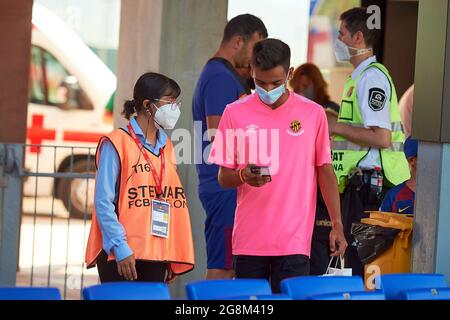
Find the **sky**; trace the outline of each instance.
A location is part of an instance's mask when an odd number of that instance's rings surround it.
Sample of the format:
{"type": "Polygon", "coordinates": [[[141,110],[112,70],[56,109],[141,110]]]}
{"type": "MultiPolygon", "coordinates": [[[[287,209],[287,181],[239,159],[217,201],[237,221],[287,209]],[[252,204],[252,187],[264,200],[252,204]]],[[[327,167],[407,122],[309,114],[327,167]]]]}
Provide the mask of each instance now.
{"type": "Polygon", "coordinates": [[[38,3],[42,4],[66,22],[87,44],[99,48],[110,49],[114,49],[118,48],[120,19],[120,0],[34,0],[38,3]],[[102,12],[105,14],[98,14],[102,12]]]}

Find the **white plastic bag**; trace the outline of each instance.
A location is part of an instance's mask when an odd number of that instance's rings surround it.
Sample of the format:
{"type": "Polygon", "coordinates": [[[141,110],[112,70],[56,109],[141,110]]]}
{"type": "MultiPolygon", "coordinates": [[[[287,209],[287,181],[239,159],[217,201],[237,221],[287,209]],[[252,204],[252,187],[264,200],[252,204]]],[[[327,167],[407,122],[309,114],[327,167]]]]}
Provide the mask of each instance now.
{"type": "Polygon", "coordinates": [[[324,276],[352,276],[352,268],[344,268],[344,259],[341,255],[340,258],[340,264],[341,268],[337,268],[338,261],[338,257],[331,257],[326,273],[322,275],[324,276]],[[334,268],[331,265],[334,258],[336,258],[336,262],[334,268]]]}

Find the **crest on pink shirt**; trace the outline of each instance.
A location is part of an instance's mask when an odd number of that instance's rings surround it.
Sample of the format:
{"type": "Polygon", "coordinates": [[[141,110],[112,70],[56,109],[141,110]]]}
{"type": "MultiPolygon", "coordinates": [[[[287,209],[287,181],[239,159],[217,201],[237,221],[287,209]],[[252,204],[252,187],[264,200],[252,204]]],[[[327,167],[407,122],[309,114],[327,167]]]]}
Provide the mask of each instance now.
{"type": "Polygon", "coordinates": [[[299,136],[304,133],[301,123],[299,120],[293,120],[290,125],[288,130],[287,131],[288,134],[294,136],[299,136]]]}

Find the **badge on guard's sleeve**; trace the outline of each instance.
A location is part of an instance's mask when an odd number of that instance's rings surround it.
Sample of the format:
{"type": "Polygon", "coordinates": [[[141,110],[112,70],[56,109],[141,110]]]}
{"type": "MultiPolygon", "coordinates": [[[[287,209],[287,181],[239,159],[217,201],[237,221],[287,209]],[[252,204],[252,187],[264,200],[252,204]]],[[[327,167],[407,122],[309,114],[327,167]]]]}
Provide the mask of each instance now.
{"type": "Polygon", "coordinates": [[[386,98],[386,96],[385,91],[379,88],[371,88],[369,91],[369,98],[368,103],[370,107],[373,111],[379,111],[383,109],[385,104],[386,98]]]}

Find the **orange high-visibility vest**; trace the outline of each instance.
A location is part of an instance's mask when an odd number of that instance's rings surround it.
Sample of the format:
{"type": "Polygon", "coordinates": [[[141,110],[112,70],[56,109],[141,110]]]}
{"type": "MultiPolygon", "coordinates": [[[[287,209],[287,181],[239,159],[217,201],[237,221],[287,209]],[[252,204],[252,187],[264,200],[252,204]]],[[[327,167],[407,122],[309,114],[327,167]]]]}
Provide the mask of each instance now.
{"type": "MultiPolygon", "coordinates": [[[[161,200],[170,203],[170,215],[169,238],[162,238],[151,234],[151,212],[152,199],[156,199],[156,185],[148,164],[130,135],[124,129],[118,129],[101,138],[97,148],[96,159],[97,166],[100,158],[100,145],[106,139],[110,140],[117,152],[120,160],[120,185],[118,201],[116,212],[119,221],[125,229],[127,242],[134,254],[136,260],[141,260],[159,262],[168,262],[169,275],[174,276],[182,274],[192,270],[194,266],[194,251],[189,214],[185,192],[176,170],[176,162],[171,142],[169,138],[164,148],[165,164],[165,171],[162,183],[163,196],[161,200]]],[[[97,258],[102,249],[102,235],[94,208],[92,216],[92,222],[85,257],[87,268],[95,267],[97,258]]],[[[160,173],[161,159],[144,148],[157,172],[160,173]]],[[[112,251],[107,260],[115,260],[114,254],[112,251]]]]}

